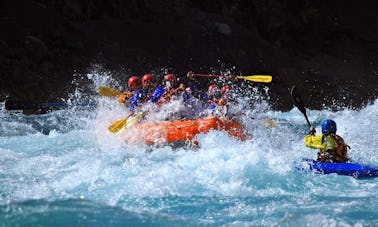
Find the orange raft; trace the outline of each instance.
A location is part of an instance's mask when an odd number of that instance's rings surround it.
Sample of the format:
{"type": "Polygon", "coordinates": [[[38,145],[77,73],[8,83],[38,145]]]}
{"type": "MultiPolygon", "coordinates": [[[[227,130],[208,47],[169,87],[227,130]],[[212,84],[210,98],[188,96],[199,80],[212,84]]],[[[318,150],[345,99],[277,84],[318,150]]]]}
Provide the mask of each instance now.
{"type": "MultiPolygon", "coordinates": [[[[191,120],[184,120],[168,122],[152,123],[148,123],[138,124],[133,127],[130,131],[131,135],[128,137],[134,137],[134,143],[135,141],[135,137],[141,137],[142,141],[146,144],[150,145],[154,144],[171,143],[179,142],[184,141],[193,141],[197,135],[203,133],[207,133],[211,130],[225,131],[231,136],[242,141],[246,141],[246,135],[244,134],[242,126],[238,122],[230,120],[223,118],[217,118],[207,118],[191,120]]],[[[131,138],[125,139],[130,143],[131,138]]]]}

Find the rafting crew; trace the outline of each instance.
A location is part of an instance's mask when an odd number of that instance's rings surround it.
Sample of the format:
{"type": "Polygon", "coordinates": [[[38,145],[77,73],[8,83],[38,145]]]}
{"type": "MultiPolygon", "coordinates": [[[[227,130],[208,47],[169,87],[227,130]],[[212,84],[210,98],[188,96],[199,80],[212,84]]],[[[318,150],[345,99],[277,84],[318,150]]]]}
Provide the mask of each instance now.
{"type": "Polygon", "coordinates": [[[128,94],[123,93],[117,96],[119,102],[124,103],[129,99],[129,105],[130,111],[135,111],[136,107],[141,108],[142,104],[153,103],[157,104],[157,106],[145,106],[145,110],[147,108],[155,112],[159,110],[163,104],[167,104],[174,100],[182,101],[183,107],[180,106],[180,102],[174,103],[177,105],[178,113],[173,118],[188,119],[192,119],[200,117],[229,117],[228,108],[230,100],[235,100],[235,93],[233,90],[231,85],[226,84],[220,88],[215,84],[211,84],[204,95],[195,87],[197,87],[193,81],[192,73],[191,71],[186,75],[189,80],[187,87],[182,83],[178,83],[177,77],[171,73],[165,74],[162,80],[162,85],[156,85],[154,77],[150,74],[145,74],[140,81],[138,77],[134,76],[130,77],[128,81],[128,94]]]}
{"type": "Polygon", "coordinates": [[[319,149],[319,152],[317,154],[317,161],[324,162],[329,162],[333,163],[335,162],[340,163],[344,163],[349,160],[347,152],[350,148],[344,141],[342,137],[336,134],[337,128],[335,121],[329,119],[323,121],[321,125],[322,134],[315,135],[316,131],[314,127],[310,127],[310,132],[305,136],[304,141],[305,146],[315,149],[319,149]]]}

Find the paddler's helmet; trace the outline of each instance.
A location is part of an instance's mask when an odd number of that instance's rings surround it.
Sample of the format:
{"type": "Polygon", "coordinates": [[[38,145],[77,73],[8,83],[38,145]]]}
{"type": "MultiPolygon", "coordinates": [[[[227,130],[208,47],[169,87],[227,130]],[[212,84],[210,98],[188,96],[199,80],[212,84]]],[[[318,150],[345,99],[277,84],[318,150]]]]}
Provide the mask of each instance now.
{"type": "Polygon", "coordinates": [[[140,81],[138,77],[134,76],[133,76],[131,77],[130,77],[128,81],[128,85],[129,89],[133,90],[139,87],[140,85],[140,81]]]}
{"type": "Polygon", "coordinates": [[[164,76],[163,80],[166,85],[166,86],[173,87],[176,85],[177,80],[175,76],[173,75],[175,74],[168,74],[164,76]]]}
{"type": "Polygon", "coordinates": [[[151,74],[147,74],[143,76],[142,79],[142,86],[145,87],[146,86],[146,82],[148,82],[148,81],[152,83],[154,80],[151,74]]]}
{"type": "Polygon", "coordinates": [[[164,76],[164,81],[172,80],[176,80],[176,76],[175,78],[174,74],[168,74],[164,76]]]}
{"type": "Polygon", "coordinates": [[[221,93],[223,94],[229,91],[230,90],[230,86],[228,85],[224,85],[221,89],[221,93]]]}
{"type": "Polygon", "coordinates": [[[209,99],[220,99],[221,97],[221,92],[216,84],[213,84],[208,87],[208,91],[207,94],[209,99]]]}
{"type": "Polygon", "coordinates": [[[327,134],[332,133],[336,133],[337,129],[335,121],[334,121],[330,119],[326,119],[328,120],[324,120],[321,125],[322,133],[327,134]]]}

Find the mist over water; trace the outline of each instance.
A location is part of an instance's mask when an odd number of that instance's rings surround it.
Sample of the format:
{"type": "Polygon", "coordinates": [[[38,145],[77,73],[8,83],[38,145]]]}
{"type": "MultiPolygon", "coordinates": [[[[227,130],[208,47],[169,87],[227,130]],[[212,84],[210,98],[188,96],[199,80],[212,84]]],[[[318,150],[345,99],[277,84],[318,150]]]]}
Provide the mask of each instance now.
{"type": "MultiPolygon", "coordinates": [[[[242,105],[253,100],[254,106],[243,110],[242,122],[247,132],[253,135],[252,139],[242,142],[229,137],[225,132],[213,131],[199,137],[200,149],[167,146],[152,148],[145,145],[134,145],[125,143],[124,134],[114,135],[107,131],[107,127],[114,121],[127,116],[128,110],[113,98],[93,96],[88,98],[98,104],[95,109],[75,108],[56,111],[43,115],[11,115],[3,109],[0,113],[0,218],[4,225],[74,225],[78,224],[123,226],[128,225],[181,226],[223,225],[240,226],[260,225],[299,226],[373,226],[378,224],[377,199],[378,179],[358,180],[352,177],[297,172],[294,167],[294,162],[306,158],[315,158],[317,151],[304,147],[303,138],[309,129],[301,112],[296,109],[287,112],[271,111],[266,101],[259,96],[259,92],[251,87],[251,94],[238,102],[242,105]],[[274,119],[275,125],[268,125],[265,119],[274,119]]],[[[349,155],[354,162],[378,166],[378,159],[376,151],[378,138],[378,100],[360,110],[345,109],[335,112],[328,110],[308,110],[306,115],[319,133],[321,120],[330,118],[335,120],[338,126],[338,132],[351,147],[349,155]]],[[[110,77],[94,74],[89,76],[95,89],[100,85],[113,87],[118,85],[110,77]]],[[[78,90],[69,100],[85,99],[78,90]]]]}

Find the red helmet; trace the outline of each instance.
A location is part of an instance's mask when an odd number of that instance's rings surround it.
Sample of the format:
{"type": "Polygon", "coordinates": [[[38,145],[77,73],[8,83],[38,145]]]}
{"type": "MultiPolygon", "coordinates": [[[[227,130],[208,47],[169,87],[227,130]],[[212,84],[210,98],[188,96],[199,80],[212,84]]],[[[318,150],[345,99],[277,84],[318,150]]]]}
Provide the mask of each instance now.
{"type": "Polygon", "coordinates": [[[138,77],[134,76],[133,76],[129,78],[128,82],[128,86],[129,88],[133,86],[138,86],[140,85],[140,81],[138,77]]]}
{"type": "Polygon", "coordinates": [[[216,84],[213,84],[208,87],[208,92],[213,91],[213,90],[218,88],[216,84]]]}
{"type": "Polygon", "coordinates": [[[142,85],[145,86],[146,81],[154,81],[154,80],[151,74],[147,74],[143,76],[142,79],[142,85]]]}
{"type": "Polygon", "coordinates": [[[221,92],[222,94],[230,90],[230,86],[229,85],[225,85],[221,88],[221,92]]]}
{"type": "Polygon", "coordinates": [[[176,76],[175,78],[174,74],[168,74],[166,75],[165,75],[163,80],[165,81],[170,80],[176,80],[176,76]]]}
{"type": "Polygon", "coordinates": [[[208,90],[207,94],[209,99],[220,99],[221,97],[221,93],[217,85],[213,84],[209,86],[208,89],[208,90]]]}

